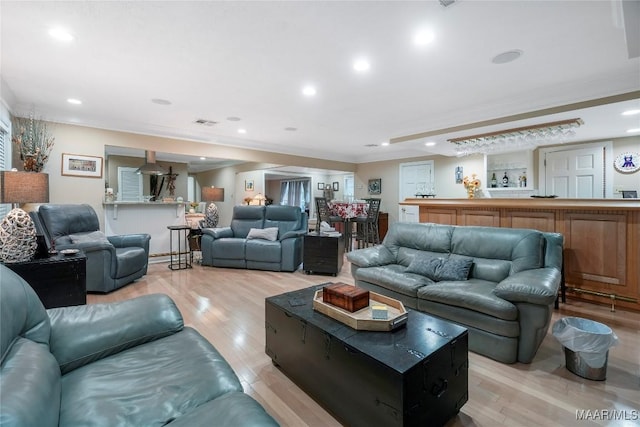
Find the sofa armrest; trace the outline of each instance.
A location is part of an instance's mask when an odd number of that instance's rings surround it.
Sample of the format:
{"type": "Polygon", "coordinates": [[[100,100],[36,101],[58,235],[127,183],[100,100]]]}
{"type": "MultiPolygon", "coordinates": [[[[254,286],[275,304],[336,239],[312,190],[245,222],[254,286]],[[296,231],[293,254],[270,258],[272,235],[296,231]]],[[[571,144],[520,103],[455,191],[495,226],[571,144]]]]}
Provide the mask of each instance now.
{"type": "Polygon", "coordinates": [[[356,265],[359,267],[367,267],[380,266],[394,263],[396,262],[396,258],[390,250],[385,245],[379,245],[377,246],[355,250],[347,253],[347,258],[351,263],[356,265]]]}
{"type": "Polygon", "coordinates": [[[493,292],[497,296],[511,302],[524,302],[533,304],[546,305],[552,304],[556,299],[561,278],[561,272],[555,268],[540,268],[523,271],[513,274],[506,278],[497,285],[493,292]]]}
{"type": "Polygon", "coordinates": [[[118,353],[126,349],[173,334],[183,329],[183,319],[174,302],[167,295],[153,294],[115,303],[98,304],[57,308],[47,310],[51,323],[50,349],[58,361],[62,374],[105,357],[118,353]]]}
{"type": "Polygon", "coordinates": [[[123,235],[107,236],[107,238],[114,246],[118,248],[131,247],[136,247],[147,248],[149,243],[150,238],[151,238],[149,234],[129,234],[127,235],[123,235]]]}
{"type": "Polygon", "coordinates": [[[80,249],[86,254],[93,252],[106,251],[110,253],[115,257],[115,248],[113,244],[109,242],[97,240],[95,241],[88,241],[76,243],[59,244],[55,245],[57,250],[70,249],[80,249]]]}
{"type": "Polygon", "coordinates": [[[304,235],[308,232],[305,230],[293,230],[287,232],[277,240],[281,241],[290,238],[296,238],[304,235]]]}
{"type": "Polygon", "coordinates": [[[202,233],[205,234],[212,236],[214,239],[223,238],[227,238],[234,237],[234,235],[233,230],[229,227],[221,227],[219,228],[206,228],[202,229],[202,233]]]}

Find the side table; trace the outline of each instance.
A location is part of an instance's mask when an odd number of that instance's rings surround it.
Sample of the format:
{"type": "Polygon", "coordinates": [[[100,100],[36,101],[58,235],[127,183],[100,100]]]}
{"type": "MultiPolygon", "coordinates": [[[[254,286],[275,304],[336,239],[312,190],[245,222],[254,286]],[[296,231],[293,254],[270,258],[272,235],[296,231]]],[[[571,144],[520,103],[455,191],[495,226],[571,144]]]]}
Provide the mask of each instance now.
{"type": "Polygon", "coordinates": [[[170,263],[168,267],[172,270],[176,270],[192,268],[192,266],[190,258],[191,254],[188,242],[188,235],[191,228],[189,225],[175,225],[173,226],[168,226],[170,237],[170,263]],[[174,252],[174,233],[176,237],[177,252],[174,252]]]}
{"type": "Polygon", "coordinates": [[[315,273],[327,273],[336,276],[342,268],[345,248],[344,241],[344,235],[340,237],[325,236],[316,232],[310,232],[304,236],[303,255],[303,269],[306,274],[315,273]]]}
{"type": "Polygon", "coordinates": [[[19,275],[30,284],[42,302],[45,308],[53,308],[86,304],[86,257],[81,250],[79,253],[70,255],[57,254],[49,257],[35,259],[25,262],[4,264],[19,275]]]}

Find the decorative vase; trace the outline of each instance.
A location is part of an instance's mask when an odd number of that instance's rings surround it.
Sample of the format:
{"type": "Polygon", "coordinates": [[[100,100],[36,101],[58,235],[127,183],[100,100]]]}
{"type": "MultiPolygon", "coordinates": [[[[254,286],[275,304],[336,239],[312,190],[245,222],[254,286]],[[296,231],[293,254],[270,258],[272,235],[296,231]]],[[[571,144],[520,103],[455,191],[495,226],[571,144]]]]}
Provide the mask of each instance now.
{"type": "Polygon", "coordinates": [[[0,223],[0,261],[7,263],[23,262],[31,260],[35,254],[37,247],[37,243],[35,226],[29,215],[22,209],[17,208],[10,211],[4,219],[0,223]]]}

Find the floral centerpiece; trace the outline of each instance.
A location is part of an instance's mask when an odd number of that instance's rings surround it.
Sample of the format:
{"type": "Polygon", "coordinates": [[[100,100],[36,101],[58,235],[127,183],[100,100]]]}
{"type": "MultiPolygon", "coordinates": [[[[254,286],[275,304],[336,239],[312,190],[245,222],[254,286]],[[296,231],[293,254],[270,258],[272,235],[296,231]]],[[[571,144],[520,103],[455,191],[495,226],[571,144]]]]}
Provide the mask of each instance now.
{"type": "Polygon", "coordinates": [[[55,139],[49,132],[48,127],[46,122],[41,120],[34,120],[33,115],[28,118],[15,117],[12,121],[12,142],[17,146],[20,153],[20,158],[23,162],[23,167],[25,171],[41,172],[49,157],[55,139]]]}
{"type": "Polygon", "coordinates": [[[472,178],[470,179],[466,176],[464,177],[463,182],[464,186],[467,191],[468,198],[473,198],[475,197],[475,193],[479,190],[481,185],[481,181],[480,180],[476,178],[477,174],[472,174],[472,178]]]}

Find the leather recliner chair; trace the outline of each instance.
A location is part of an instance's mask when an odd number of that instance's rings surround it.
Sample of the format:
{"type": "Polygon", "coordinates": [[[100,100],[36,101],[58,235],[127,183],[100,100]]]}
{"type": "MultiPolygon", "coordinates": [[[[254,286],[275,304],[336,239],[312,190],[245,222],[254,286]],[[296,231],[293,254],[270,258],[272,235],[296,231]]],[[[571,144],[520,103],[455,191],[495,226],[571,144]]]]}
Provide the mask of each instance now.
{"type": "Polygon", "coordinates": [[[119,288],[145,275],[148,267],[150,235],[146,234],[136,234],[109,236],[104,236],[99,230],[99,222],[95,210],[88,204],[48,204],[40,206],[36,216],[36,225],[41,227],[46,240],[57,250],[73,248],[81,249],[87,257],[86,269],[87,291],[107,293],[119,288]]]}
{"type": "Polygon", "coordinates": [[[184,326],[183,317],[173,301],[165,294],[152,294],[120,302],[45,309],[32,288],[20,277],[8,268],[0,264],[0,393],[0,425],[7,427],[37,426],[42,427],[67,426],[204,426],[273,427],[278,425],[259,403],[245,393],[237,376],[218,350],[194,329],[184,326]]]}

